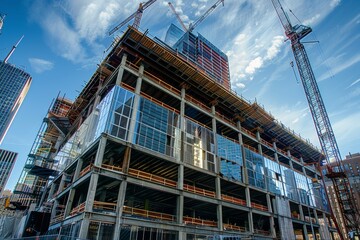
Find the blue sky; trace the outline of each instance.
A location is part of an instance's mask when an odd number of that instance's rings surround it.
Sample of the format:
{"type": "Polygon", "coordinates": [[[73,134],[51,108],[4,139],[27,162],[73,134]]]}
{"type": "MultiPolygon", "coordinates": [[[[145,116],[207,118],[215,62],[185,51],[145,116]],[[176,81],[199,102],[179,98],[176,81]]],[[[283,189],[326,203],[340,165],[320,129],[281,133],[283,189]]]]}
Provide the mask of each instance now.
{"type": "MultiPolygon", "coordinates": [[[[35,1],[3,0],[1,5],[0,12],[7,14],[0,39],[0,57],[4,58],[21,36],[26,35],[9,62],[23,68],[32,75],[33,81],[29,92],[0,148],[20,153],[6,188],[13,190],[41,123],[53,99],[59,94],[73,100],[79,93],[103,58],[105,51],[113,39],[107,35],[108,31],[135,11],[140,1],[110,0],[63,0],[35,1]]],[[[319,144],[303,89],[296,69],[296,77],[289,63],[294,60],[289,41],[284,42],[284,32],[270,0],[225,0],[225,6],[220,6],[193,31],[200,33],[222,50],[229,56],[232,87],[238,94],[252,101],[256,101],[283,123],[317,146],[319,144]]],[[[290,14],[293,25],[300,23],[313,27],[313,32],[303,40],[307,49],[333,128],[343,158],[349,153],[360,153],[360,2],[356,0],[282,0],[283,8],[287,10],[291,9],[296,16],[290,14]]],[[[164,39],[167,28],[172,22],[180,27],[175,16],[169,8],[166,1],[158,0],[144,12],[140,28],[142,31],[149,29],[150,35],[164,39]]],[[[213,4],[216,0],[171,0],[186,25],[195,20],[213,4]]],[[[115,35],[121,35],[125,28],[121,28],[115,35]]]]}

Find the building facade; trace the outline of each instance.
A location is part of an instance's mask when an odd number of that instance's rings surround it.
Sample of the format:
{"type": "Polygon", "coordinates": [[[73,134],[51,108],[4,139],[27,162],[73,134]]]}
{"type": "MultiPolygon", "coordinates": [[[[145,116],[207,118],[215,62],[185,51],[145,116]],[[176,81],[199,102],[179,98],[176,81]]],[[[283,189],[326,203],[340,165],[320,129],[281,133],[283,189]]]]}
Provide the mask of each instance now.
{"type": "Polygon", "coordinates": [[[226,54],[222,52],[222,51],[200,34],[196,35],[191,32],[184,32],[173,24],[171,24],[168,30],[165,38],[165,42],[179,53],[183,54],[185,56],[186,60],[190,61],[203,71],[219,84],[229,90],[230,90],[230,76],[228,58],[226,54]]]}
{"type": "Polygon", "coordinates": [[[32,79],[30,75],[23,70],[12,65],[6,62],[0,62],[0,145],[3,140],[12,122],[24,99],[30,87],[31,81],[32,79]]]}
{"type": "MultiPolygon", "coordinates": [[[[214,81],[213,77],[185,59],[164,43],[130,27],[119,40],[66,113],[64,120],[67,124],[63,131],[54,131],[58,125],[53,121],[47,121],[47,127],[42,135],[53,137],[49,151],[41,159],[49,171],[56,170],[56,174],[46,183],[46,189],[39,200],[38,209],[52,214],[48,234],[57,234],[84,239],[175,239],[220,239],[225,236],[231,236],[235,239],[312,239],[336,239],[336,230],[331,221],[324,186],[314,187],[313,179],[320,179],[320,172],[307,164],[324,157],[319,150],[277,121],[256,103],[252,103],[236,95],[214,81]]],[[[40,152],[34,148],[34,159],[40,152]]]]}
{"type": "Polygon", "coordinates": [[[0,149],[0,197],[4,196],[3,195],[3,192],[14,165],[18,154],[15,152],[7,151],[9,150],[0,149]]]}

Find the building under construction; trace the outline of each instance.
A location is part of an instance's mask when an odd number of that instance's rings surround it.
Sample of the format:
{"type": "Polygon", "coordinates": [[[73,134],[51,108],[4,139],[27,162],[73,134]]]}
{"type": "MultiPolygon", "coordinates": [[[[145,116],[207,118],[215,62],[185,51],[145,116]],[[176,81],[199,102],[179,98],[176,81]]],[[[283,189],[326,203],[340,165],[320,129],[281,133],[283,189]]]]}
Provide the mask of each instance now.
{"type": "Polygon", "coordinates": [[[62,115],[48,114],[26,166],[33,176],[46,180],[44,195],[38,194],[38,210],[50,213],[51,219],[48,234],[64,235],[84,239],[220,239],[231,235],[236,239],[316,239],[336,239],[337,235],[335,227],[330,217],[330,211],[324,187],[316,181],[322,176],[310,163],[317,162],[324,157],[319,150],[279,122],[255,102],[250,102],[236,95],[189,59],[159,40],[152,38],[130,26],[114,46],[76,99],[62,115]]]}

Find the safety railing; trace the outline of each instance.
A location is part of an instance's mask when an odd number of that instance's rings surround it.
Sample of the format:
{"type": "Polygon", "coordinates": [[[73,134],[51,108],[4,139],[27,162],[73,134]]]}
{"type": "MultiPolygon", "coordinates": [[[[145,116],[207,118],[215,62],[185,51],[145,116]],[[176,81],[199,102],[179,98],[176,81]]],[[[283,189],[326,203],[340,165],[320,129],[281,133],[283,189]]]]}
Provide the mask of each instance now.
{"type": "Polygon", "coordinates": [[[167,221],[175,221],[175,219],[176,219],[174,215],[158,212],[152,211],[136,208],[125,206],[123,206],[123,214],[127,214],[133,216],[143,217],[147,218],[156,219],[167,221]]]}
{"type": "Polygon", "coordinates": [[[190,185],[186,184],[185,184],[183,186],[183,190],[186,191],[190,192],[204,196],[210,197],[214,198],[215,196],[215,192],[213,191],[211,191],[200,188],[190,185]]]}
{"type": "Polygon", "coordinates": [[[194,218],[186,216],[184,216],[183,219],[184,224],[189,225],[197,225],[204,226],[217,227],[217,222],[212,220],[206,220],[198,218],[194,218]]]}
{"type": "Polygon", "coordinates": [[[246,201],[242,199],[237,198],[223,194],[221,196],[223,201],[225,201],[241,205],[246,206],[246,201]]]}
{"type": "Polygon", "coordinates": [[[88,166],[81,170],[79,174],[79,178],[83,176],[87,173],[90,172],[91,169],[93,165],[90,163],[88,166]]]}
{"type": "Polygon", "coordinates": [[[256,203],[252,202],[251,205],[253,208],[264,211],[268,211],[268,207],[261,204],[256,203]]]}
{"type": "Polygon", "coordinates": [[[117,166],[112,165],[102,164],[101,167],[107,169],[119,172],[122,172],[122,168],[117,166]]]}
{"type": "Polygon", "coordinates": [[[146,180],[153,182],[159,183],[159,184],[171,187],[175,187],[177,186],[177,182],[173,180],[168,179],[146,172],[130,168],[128,172],[129,175],[146,180]]]}
{"type": "Polygon", "coordinates": [[[256,134],[255,134],[248,130],[244,128],[241,128],[241,131],[246,133],[256,139],[256,134]]]}
{"type": "Polygon", "coordinates": [[[98,201],[94,201],[93,208],[93,210],[111,211],[116,211],[116,205],[118,204],[114,203],[104,202],[98,201]]]}
{"type": "Polygon", "coordinates": [[[82,203],[77,206],[71,210],[70,215],[71,216],[81,213],[85,210],[85,203],[86,202],[82,203]]]}
{"type": "Polygon", "coordinates": [[[232,230],[236,231],[245,232],[246,230],[246,228],[245,227],[229,224],[223,224],[224,229],[225,231],[232,230]]]}

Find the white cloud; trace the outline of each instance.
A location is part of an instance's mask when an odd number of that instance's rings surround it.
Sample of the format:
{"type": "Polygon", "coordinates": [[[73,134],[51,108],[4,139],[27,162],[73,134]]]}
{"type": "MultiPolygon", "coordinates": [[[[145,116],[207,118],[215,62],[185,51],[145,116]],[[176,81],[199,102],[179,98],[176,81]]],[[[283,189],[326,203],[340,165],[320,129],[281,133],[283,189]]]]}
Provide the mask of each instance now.
{"type": "Polygon", "coordinates": [[[249,65],[245,68],[245,72],[249,74],[254,74],[256,70],[257,69],[261,68],[263,64],[264,63],[262,58],[260,57],[256,57],[256,58],[251,61],[250,61],[249,65]]]}
{"type": "Polygon", "coordinates": [[[351,87],[360,82],[360,78],[356,80],[351,83],[347,88],[347,89],[351,87]]]}
{"type": "Polygon", "coordinates": [[[54,63],[43,59],[35,58],[30,58],[29,61],[31,66],[34,70],[37,73],[41,73],[45,71],[51,70],[54,66],[54,63]]]}
{"type": "Polygon", "coordinates": [[[280,51],[280,49],[283,43],[285,38],[282,36],[275,36],[272,41],[272,44],[269,49],[268,47],[266,58],[265,56],[265,59],[270,60],[277,56],[277,55],[280,51]]]}
{"type": "Polygon", "coordinates": [[[241,89],[245,88],[245,84],[243,83],[238,82],[238,83],[235,84],[237,88],[241,89]]]}

